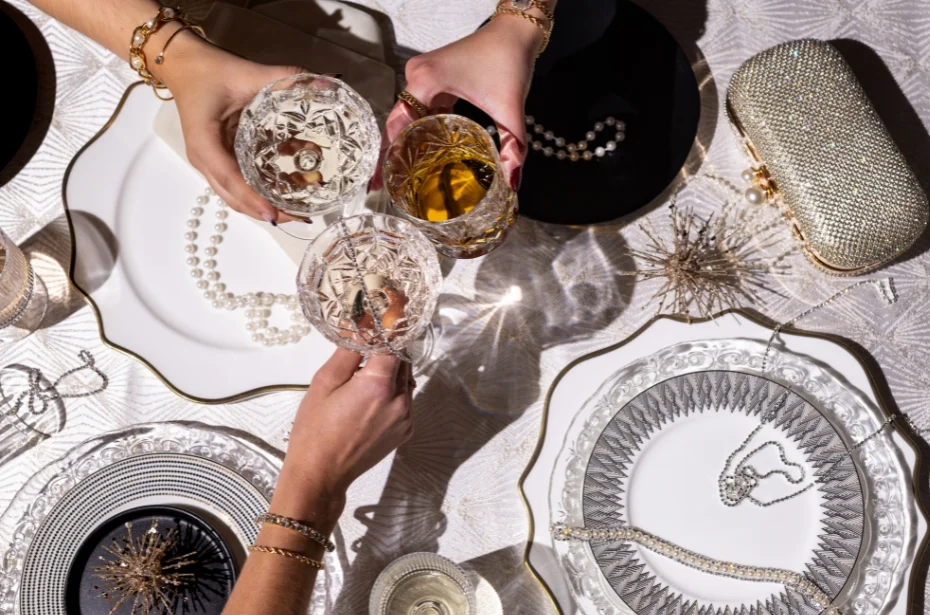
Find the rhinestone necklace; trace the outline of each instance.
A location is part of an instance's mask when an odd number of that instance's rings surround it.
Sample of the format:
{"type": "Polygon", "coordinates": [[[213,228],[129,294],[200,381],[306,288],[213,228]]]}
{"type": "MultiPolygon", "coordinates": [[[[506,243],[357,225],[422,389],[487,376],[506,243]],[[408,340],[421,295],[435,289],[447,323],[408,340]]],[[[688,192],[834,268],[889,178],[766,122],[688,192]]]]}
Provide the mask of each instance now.
{"type": "MultiPolygon", "coordinates": [[[[537,139],[530,140],[530,145],[534,151],[540,151],[544,156],[549,157],[555,156],[559,160],[567,159],[573,162],[580,161],[589,161],[603,157],[609,152],[615,151],[619,143],[623,142],[626,137],[626,123],[609,116],[602,122],[596,122],[591,130],[586,133],[585,139],[572,143],[567,142],[563,137],[557,137],[551,130],[547,130],[542,124],[536,122],[534,116],[528,115],[525,123],[532,128],[534,134],[541,135],[546,142],[553,142],[555,148],[537,139]],[[588,145],[594,143],[606,127],[615,129],[614,139],[608,140],[603,146],[598,146],[591,151],[588,145]]],[[[497,130],[493,125],[486,128],[490,135],[496,134],[497,130]]]]}
{"type": "Polygon", "coordinates": [[[204,299],[210,302],[214,308],[232,311],[243,308],[247,319],[246,328],[251,334],[252,342],[266,346],[296,344],[311,331],[309,322],[298,308],[298,297],[294,295],[254,292],[238,294],[228,291],[225,283],[221,282],[221,275],[215,258],[227,228],[228,206],[209,186],[196,200],[196,204],[190,211],[191,217],[186,221],[187,230],[183,236],[188,243],[183,247],[187,257],[186,264],[191,267],[189,276],[196,281],[196,287],[203,292],[204,299]],[[205,214],[205,208],[214,196],[216,205],[214,231],[209,239],[210,245],[203,250],[206,259],[202,261],[197,255],[199,248],[197,241],[199,235],[197,231],[201,224],[200,219],[205,214]],[[291,326],[281,329],[270,325],[268,320],[275,305],[283,307],[290,312],[291,326]]]}
{"type": "Polygon", "coordinates": [[[621,540],[634,543],[653,552],[700,571],[722,577],[755,582],[780,583],[806,596],[820,608],[823,615],[840,615],[839,609],[831,604],[831,598],[814,583],[801,574],[783,569],[744,565],[711,558],[686,549],[638,528],[630,526],[624,526],[599,529],[589,529],[570,526],[563,523],[555,523],[550,526],[550,531],[554,540],[564,541],[575,540],[588,542],[621,540]]]}

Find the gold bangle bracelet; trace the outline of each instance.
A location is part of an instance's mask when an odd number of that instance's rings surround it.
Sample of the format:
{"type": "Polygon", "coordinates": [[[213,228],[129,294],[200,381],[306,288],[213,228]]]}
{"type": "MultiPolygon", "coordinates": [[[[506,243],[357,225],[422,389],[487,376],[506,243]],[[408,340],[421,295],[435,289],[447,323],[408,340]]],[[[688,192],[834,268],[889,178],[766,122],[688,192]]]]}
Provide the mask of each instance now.
{"type": "Polygon", "coordinates": [[[324,570],[324,565],[322,562],[290,550],[267,546],[257,545],[252,545],[247,548],[249,552],[255,552],[271,554],[285,557],[299,562],[303,564],[319,570],[324,570]]]}
{"type": "Polygon", "coordinates": [[[554,18],[549,16],[553,14],[537,0],[533,0],[532,6],[541,10],[547,16],[548,26],[543,20],[517,9],[507,8],[503,8],[504,1],[500,3],[492,16],[492,19],[502,15],[510,15],[520,17],[536,25],[543,32],[543,41],[537,56],[538,57],[544,52],[549,43],[552,29],[554,25],[554,18]]]}

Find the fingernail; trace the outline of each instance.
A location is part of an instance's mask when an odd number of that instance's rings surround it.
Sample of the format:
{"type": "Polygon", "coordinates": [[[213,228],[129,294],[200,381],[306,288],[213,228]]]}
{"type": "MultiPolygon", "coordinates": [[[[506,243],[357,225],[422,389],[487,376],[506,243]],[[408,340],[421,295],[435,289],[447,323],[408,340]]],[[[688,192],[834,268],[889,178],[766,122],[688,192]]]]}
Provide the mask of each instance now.
{"type": "Polygon", "coordinates": [[[303,221],[307,224],[313,224],[313,220],[309,219],[303,219],[303,221]]]}
{"type": "Polygon", "coordinates": [[[518,191],[522,181],[522,167],[518,167],[511,172],[510,183],[512,188],[515,192],[518,191]]]}
{"type": "Polygon", "coordinates": [[[262,218],[276,228],[277,224],[277,223],[274,217],[270,214],[266,212],[262,212],[262,218]]]}
{"type": "Polygon", "coordinates": [[[527,147],[525,143],[516,137],[515,139],[519,145],[520,151],[521,153],[526,154],[527,152],[527,147]]]}
{"type": "Polygon", "coordinates": [[[333,78],[337,79],[341,79],[343,77],[343,73],[327,73],[326,75],[333,78]]]}

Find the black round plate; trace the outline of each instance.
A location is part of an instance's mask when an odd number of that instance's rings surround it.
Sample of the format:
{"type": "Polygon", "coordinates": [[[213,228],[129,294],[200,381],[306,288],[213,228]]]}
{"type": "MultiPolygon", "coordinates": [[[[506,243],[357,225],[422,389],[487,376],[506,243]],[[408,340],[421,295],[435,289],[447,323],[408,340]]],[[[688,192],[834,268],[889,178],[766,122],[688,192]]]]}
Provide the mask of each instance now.
{"type": "MultiPolygon", "coordinates": [[[[539,61],[526,106],[526,113],[569,142],[582,140],[595,123],[610,115],[627,123],[626,138],[613,153],[598,160],[573,162],[546,156],[529,148],[519,195],[521,214],[541,221],[564,224],[587,224],[613,220],[646,205],[666,189],[685,163],[697,133],[701,105],[698,85],[688,57],[673,37],[650,13],[626,0],[566,0],[556,5],[556,23],[550,45],[539,61]]],[[[461,101],[455,111],[488,126],[492,120],[473,106],[461,101]]],[[[606,142],[614,132],[607,128],[593,148],[606,142]]],[[[528,141],[545,139],[529,130],[528,141]]]]}
{"type": "Polygon", "coordinates": [[[24,143],[36,112],[37,105],[38,83],[37,63],[31,46],[21,27],[8,12],[14,10],[0,0],[0,54],[10,72],[4,76],[4,128],[0,132],[0,176],[24,143]]]}
{"type": "MultiPolygon", "coordinates": [[[[234,559],[227,545],[220,535],[201,518],[183,509],[160,506],[133,509],[110,519],[94,531],[82,546],[69,571],[66,594],[66,607],[68,615],[109,615],[114,604],[101,595],[106,585],[95,573],[94,567],[101,564],[101,556],[110,562],[116,558],[104,549],[126,534],[125,523],[131,523],[134,539],[150,528],[153,521],[157,522],[157,528],[163,535],[172,528],[177,528],[180,538],[176,554],[181,555],[196,551],[199,562],[192,570],[198,578],[193,586],[183,594],[188,600],[177,602],[171,613],[190,615],[220,615],[235,582],[237,572],[234,559]]],[[[121,605],[112,615],[131,615],[132,599],[121,605]]]]}

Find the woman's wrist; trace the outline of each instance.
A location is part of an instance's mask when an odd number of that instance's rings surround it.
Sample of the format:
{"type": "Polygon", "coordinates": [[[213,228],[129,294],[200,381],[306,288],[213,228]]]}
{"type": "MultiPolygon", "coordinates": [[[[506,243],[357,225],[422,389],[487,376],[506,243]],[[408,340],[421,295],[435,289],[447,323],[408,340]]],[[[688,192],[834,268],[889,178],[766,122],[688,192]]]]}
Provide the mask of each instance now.
{"type": "Polygon", "coordinates": [[[183,25],[181,22],[171,22],[150,37],[144,49],[146,58],[147,68],[174,93],[183,88],[184,84],[195,77],[201,67],[218,51],[213,45],[199,36],[189,28],[179,32],[183,25]],[[155,58],[165,50],[161,64],[156,63],[155,58]],[[169,46],[165,49],[166,43],[174,35],[169,46]]]}
{"type": "Polygon", "coordinates": [[[315,473],[294,470],[286,463],[280,475],[270,507],[270,512],[302,521],[324,534],[332,533],[345,507],[346,497],[344,490],[331,486],[315,473]]]}
{"type": "MultiPolygon", "coordinates": [[[[489,22],[486,27],[503,37],[516,41],[526,48],[531,57],[535,59],[545,40],[545,34],[541,28],[529,20],[511,14],[503,14],[496,17],[489,22]]],[[[531,9],[529,14],[540,19],[545,19],[541,12],[536,16],[537,9],[531,9]]]]}

